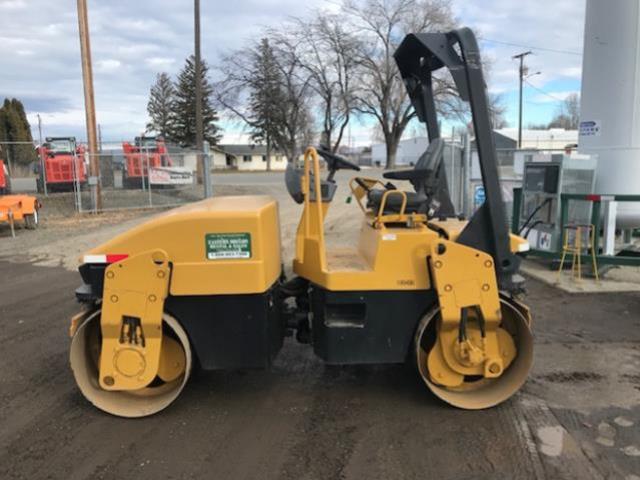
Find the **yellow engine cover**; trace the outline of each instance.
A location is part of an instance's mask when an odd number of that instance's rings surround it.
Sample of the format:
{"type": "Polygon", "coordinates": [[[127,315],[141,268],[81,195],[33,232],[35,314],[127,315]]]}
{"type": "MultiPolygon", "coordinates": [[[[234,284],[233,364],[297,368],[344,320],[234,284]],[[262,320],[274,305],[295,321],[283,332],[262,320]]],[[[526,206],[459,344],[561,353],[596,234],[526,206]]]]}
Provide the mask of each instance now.
{"type": "Polygon", "coordinates": [[[90,255],[132,255],[152,249],[160,249],[166,252],[172,267],[169,291],[173,295],[198,295],[262,293],[271,287],[281,274],[281,250],[279,220],[277,202],[269,196],[228,196],[208,199],[165,212],[86,253],[90,255]]]}

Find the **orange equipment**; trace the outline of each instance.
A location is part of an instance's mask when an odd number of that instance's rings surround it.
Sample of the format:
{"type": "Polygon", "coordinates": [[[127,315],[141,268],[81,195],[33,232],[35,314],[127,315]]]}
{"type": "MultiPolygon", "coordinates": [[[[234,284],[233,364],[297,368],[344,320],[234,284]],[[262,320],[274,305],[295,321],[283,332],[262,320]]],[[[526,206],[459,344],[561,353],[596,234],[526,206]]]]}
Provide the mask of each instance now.
{"type": "Polygon", "coordinates": [[[74,190],[74,185],[77,181],[78,187],[83,185],[87,182],[86,171],[84,161],[85,147],[82,145],[76,145],[76,141],[75,137],[46,137],[46,143],[37,149],[38,155],[41,156],[44,167],[44,172],[39,164],[37,169],[39,173],[38,186],[38,192],[44,191],[43,185],[45,181],[49,191],[67,191],[74,190]]]}
{"type": "Polygon", "coordinates": [[[162,137],[143,137],[136,137],[133,145],[128,142],[123,142],[123,150],[125,158],[125,169],[123,181],[124,186],[128,188],[136,188],[148,182],[148,168],[167,167],[173,166],[173,162],[169,156],[165,143],[162,137]]]}
{"type": "Polygon", "coordinates": [[[10,189],[9,181],[8,172],[4,163],[1,159],[0,162],[0,195],[4,195],[9,193],[10,189]]]}
{"type": "Polygon", "coordinates": [[[14,226],[16,221],[24,222],[24,226],[28,229],[34,229],[39,225],[38,211],[41,205],[35,197],[28,195],[4,195],[0,197],[0,224],[5,222],[10,225],[12,236],[15,236],[14,226]]]}

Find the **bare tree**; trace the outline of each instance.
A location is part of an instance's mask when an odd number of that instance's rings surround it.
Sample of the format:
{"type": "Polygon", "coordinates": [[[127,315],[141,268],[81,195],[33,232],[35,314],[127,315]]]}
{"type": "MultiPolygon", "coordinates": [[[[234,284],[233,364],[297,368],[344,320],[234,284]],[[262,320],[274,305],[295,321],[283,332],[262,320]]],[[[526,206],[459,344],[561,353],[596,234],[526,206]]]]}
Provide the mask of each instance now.
{"type": "Polygon", "coordinates": [[[308,134],[309,126],[309,112],[307,104],[311,93],[311,76],[300,64],[300,46],[290,35],[270,29],[266,34],[268,41],[264,40],[248,48],[242,49],[224,57],[219,67],[225,78],[217,85],[218,101],[225,109],[248,126],[253,133],[252,137],[257,140],[268,140],[267,146],[282,150],[290,161],[295,160],[299,154],[302,141],[308,134]],[[269,85],[265,88],[263,71],[269,70],[269,85]],[[268,46],[269,60],[265,62],[266,46],[268,46]]]}
{"type": "Polygon", "coordinates": [[[558,108],[554,117],[547,127],[550,128],[562,128],[570,130],[578,129],[580,118],[580,98],[577,93],[573,93],[566,98],[558,108]]]}
{"type": "Polygon", "coordinates": [[[307,144],[313,143],[310,130],[311,122],[311,113],[309,107],[312,91],[311,85],[312,77],[300,62],[302,46],[285,31],[278,31],[272,30],[270,35],[273,40],[275,47],[277,62],[283,82],[282,88],[284,95],[284,100],[281,106],[282,110],[282,146],[290,161],[295,161],[298,156],[307,144]]]}
{"type": "Polygon", "coordinates": [[[358,40],[343,25],[343,19],[337,15],[319,11],[314,13],[312,22],[298,18],[293,20],[293,28],[289,30],[291,35],[300,46],[300,64],[311,76],[311,86],[319,99],[319,106],[321,129],[321,143],[335,153],[339,147],[354,109],[355,101],[353,84],[357,66],[358,40]]]}
{"type": "MultiPolygon", "coordinates": [[[[449,0],[345,0],[343,10],[354,34],[360,37],[357,59],[360,70],[357,98],[357,112],[374,116],[380,126],[385,140],[387,157],[387,168],[394,168],[398,144],[405,129],[415,114],[407,95],[393,58],[393,54],[400,41],[409,33],[446,30],[452,28],[455,24],[449,0]]],[[[450,114],[460,109],[450,77],[435,77],[434,92],[438,101],[438,108],[445,114],[450,114]]]]}
{"type": "Polygon", "coordinates": [[[488,97],[490,113],[492,124],[493,129],[499,129],[506,128],[508,125],[505,116],[507,108],[505,107],[503,96],[499,94],[489,92],[488,97]]]}

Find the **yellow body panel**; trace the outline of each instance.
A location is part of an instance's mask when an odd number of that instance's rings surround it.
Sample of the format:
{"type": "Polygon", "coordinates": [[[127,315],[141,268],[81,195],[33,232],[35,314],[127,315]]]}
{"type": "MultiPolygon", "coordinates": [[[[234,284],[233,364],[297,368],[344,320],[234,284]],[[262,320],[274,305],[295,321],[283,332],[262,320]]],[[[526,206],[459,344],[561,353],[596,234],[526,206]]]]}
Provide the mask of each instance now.
{"type": "Polygon", "coordinates": [[[430,288],[430,284],[426,261],[431,243],[438,239],[438,234],[422,223],[417,223],[409,227],[395,227],[379,222],[380,216],[372,212],[366,213],[361,229],[358,248],[344,248],[327,251],[325,243],[324,222],[330,203],[311,200],[309,178],[315,182],[314,191],[321,192],[318,155],[311,147],[305,154],[305,175],[302,182],[302,188],[304,195],[304,208],[297,232],[296,243],[296,254],[293,264],[293,269],[295,273],[324,288],[334,291],[399,290],[425,290],[430,288]],[[312,163],[315,174],[311,176],[312,163]]]}
{"type": "MultiPolygon", "coordinates": [[[[449,218],[444,220],[430,220],[429,225],[444,232],[448,239],[455,242],[462,231],[466,226],[468,222],[465,220],[461,220],[449,218]]],[[[528,251],[530,248],[528,241],[524,238],[514,234],[509,234],[510,244],[510,249],[512,253],[522,253],[528,251]]]]}
{"type": "Polygon", "coordinates": [[[170,293],[177,296],[188,295],[239,294],[261,293],[269,289],[277,280],[281,273],[280,233],[277,203],[273,198],[266,196],[230,196],[212,198],[172,210],[157,216],[88,252],[88,254],[120,254],[133,255],[148,250],[150,246],[165,251],[172,265],[170,293]],[[250,258],[224,258],[208,259],[205,239],[208,234],[250,234],[250,258]]]}
{"type": "MultiPolygon", "coordinates": [[[[367,192],[355,179],[350,182],[351,191],[365,215],[357,248],[348,247],[328,251],[325,242],[324,222],[331,203],[311,199],[311,186],[315,192],[321,191],[319,160],[315,150],[311,147],[305,154],[305,168],[301,186],[304,197],[304,206],[296,237],[296,253],[292,268],[295,273],[322,287],[334,291],[399,290],[420,290],[432,288],[426,260],[438,240],[444,237],[451,241],[455,241],[468,222],[463,220],[453,219],[427,221],[424,215],[404,212],[403,207],[398,214],[383,215],[382,203],[378,212],[367,211],[363,202],[367,192]]],[[[527,241],[512,234],[511,244],[513,251],[521,251],[527,241]]],[[[371,188],[381,182],[360,177],[360,182],[371,188]]],[[[395,189],[384,194],[399,194],[406,195],[395,189]]],[[[493,300],[497,301],[497,289],[493,300]]]]}
{"type": "Polygon", "coordinates": [[[371,224],[371,217],[367,216],[362,224],[358,248],[350,247],[329,250],[323,255],[324,249],[315,239],[300,239],[301,253],[294,261],[293,269],[295,273],[327,289],[337,291],[389,290],[425,290],[431,288],[426,261],[430,244],[438,239],[437,233],[422,225],[412,228],[374,228],[371,224]]]}

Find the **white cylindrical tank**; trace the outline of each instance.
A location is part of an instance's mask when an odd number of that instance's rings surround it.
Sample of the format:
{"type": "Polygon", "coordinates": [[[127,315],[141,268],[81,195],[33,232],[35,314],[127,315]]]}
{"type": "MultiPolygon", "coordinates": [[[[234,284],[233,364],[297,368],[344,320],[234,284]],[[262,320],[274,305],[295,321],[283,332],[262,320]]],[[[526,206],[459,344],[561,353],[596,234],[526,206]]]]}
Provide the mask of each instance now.
{"type": "MultiPolygon", "coordinates": [[[[582,153],[595,154],[598,158],[595,193],[604,194],[640,194],[640,0],[587,0],[585,25],[580,124],[579,149],[582,153]]],[[[618,228],[640,228],[640,203],[618,203],[618,228]]]]}

